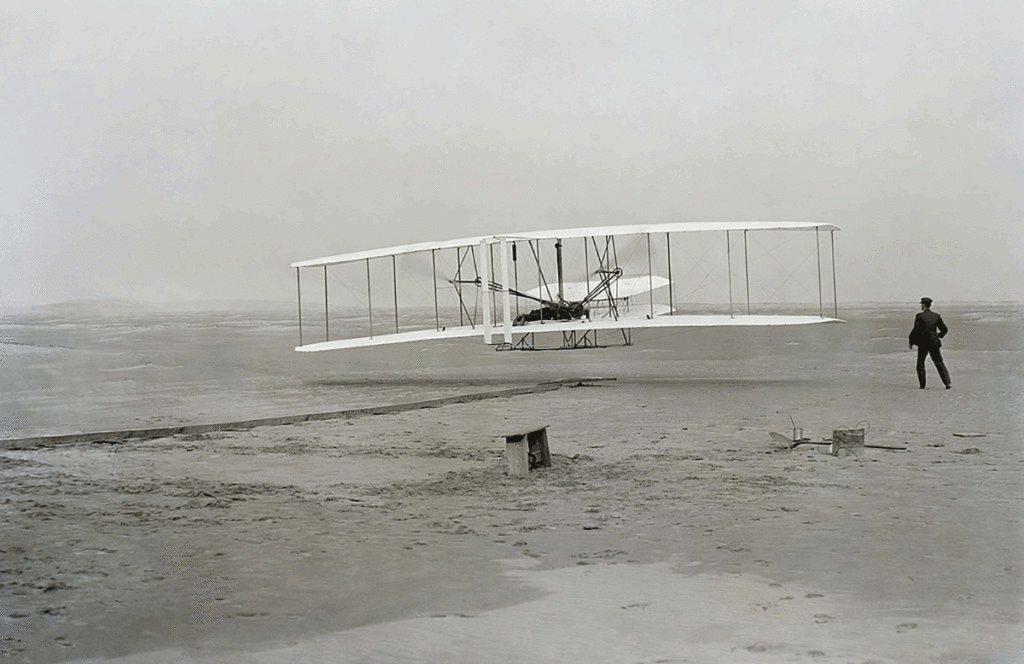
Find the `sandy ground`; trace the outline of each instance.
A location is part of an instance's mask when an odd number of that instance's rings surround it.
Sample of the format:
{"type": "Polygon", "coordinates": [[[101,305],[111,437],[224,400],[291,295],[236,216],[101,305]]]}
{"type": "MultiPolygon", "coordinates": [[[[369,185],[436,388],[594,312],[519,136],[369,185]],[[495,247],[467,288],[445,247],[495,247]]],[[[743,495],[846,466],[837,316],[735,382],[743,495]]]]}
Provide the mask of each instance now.
{"type": "Polygon", "coordinates": [[[1022,526],[1024,494],[1020,369],[998,353],[952,356],[955,390],[916,390],[907,354],[883,356],[860,377],[651,381],[621,378],[536,394],[377,416],[143,441],[0,452],[0,584],[0,657],[12,662],[106,661],[129,662],[738,662],[947,663],[1024,661],[1022,526]],[[768,431],[789,433],[790,414],[815,439],[830,436],[834,427],[869,421],[868,444],[907,445],[907,451],[864,450],[860,455],[831,456],[815,445],[788,450],[769,438],[768,431]],[[548,424],[553,465],[518,479],[506,476],[503,434],[548,424]]]}

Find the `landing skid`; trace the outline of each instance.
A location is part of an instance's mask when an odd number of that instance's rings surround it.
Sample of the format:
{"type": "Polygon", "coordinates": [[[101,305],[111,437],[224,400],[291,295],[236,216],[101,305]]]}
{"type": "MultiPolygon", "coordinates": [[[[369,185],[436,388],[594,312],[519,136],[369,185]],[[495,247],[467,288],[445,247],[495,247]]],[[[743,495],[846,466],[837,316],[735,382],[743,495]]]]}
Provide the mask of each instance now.
{"type": "Polygon", "coordinates": [[[496,345],[495,349],[499,351],[518,350],[539,351],[544,350],[572,350],[592,348],[606,348],[610,346],[632,346],[632,339],[631,330],[627,329],[621,329],[622,343],[610,344],[598,344],[598,330],[592,330],[582,332],[574,331],[562,332],[562,342],[560,346],[550,346],[538,345],[535,332],[530,332],[522,335],[519,340],[512,343],[503,342],[496,345]]]}

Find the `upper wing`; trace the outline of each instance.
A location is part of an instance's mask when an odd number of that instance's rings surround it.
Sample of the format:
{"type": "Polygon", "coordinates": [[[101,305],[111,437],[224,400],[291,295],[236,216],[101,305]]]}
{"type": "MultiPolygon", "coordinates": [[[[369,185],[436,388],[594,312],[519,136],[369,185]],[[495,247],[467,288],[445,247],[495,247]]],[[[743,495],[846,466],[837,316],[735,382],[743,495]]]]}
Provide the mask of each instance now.
{"type": "Polygon", "coordinates": [[[810,230],[833,231],[841,230],[837,226],[822,222],[788,221],[735,221],[731,222],[682,222],[658,224],[587,227],[469,237],[442,241],[416,243],[342,254],[294,262],[290,267],[297,268],[330,265],[427,251],[471,247],[485,243],[492,244],[504,239],[511,241],[581,238],[674,233],[776,230],[810,230]]]}

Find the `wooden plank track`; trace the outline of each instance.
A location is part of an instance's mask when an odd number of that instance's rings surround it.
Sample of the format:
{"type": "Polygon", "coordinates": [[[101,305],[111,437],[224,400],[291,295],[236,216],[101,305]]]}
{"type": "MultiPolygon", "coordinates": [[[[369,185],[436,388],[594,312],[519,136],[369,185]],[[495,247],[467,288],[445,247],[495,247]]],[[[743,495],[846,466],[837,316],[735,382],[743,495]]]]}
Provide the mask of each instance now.
{"type": "Polygon", "coordinates": [[[556,390],[564,385],[604,379],[598,378],[575,378],[486,392],[458,395],[408,403],[343,410],[226,422],[153,428],[120,430],[31,437],[0,440],[0,450],[19,450],[58,446],[64,444],[89,443],[102,443],[115,444],[130,440],[154,439],[180,435],[198,434],[216,431],[243,430],[264,426],[276,426],[331,419],[346,419],[370,415],[390,414],[413,410],[556,390]]]}

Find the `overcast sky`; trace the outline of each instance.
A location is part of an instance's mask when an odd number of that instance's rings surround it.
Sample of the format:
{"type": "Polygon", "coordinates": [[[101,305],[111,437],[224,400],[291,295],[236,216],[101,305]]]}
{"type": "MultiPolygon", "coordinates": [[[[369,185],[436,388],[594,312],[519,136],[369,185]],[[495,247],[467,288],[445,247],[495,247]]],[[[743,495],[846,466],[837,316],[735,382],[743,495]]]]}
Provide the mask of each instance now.
{"type": "Polygon", "coordinates": [[[1019,0],[827,0],[563,2],[291,1],[129,2],[6,0],[0,14],[0,304],[29,305],[92,297],[159,301],[294,297],[294,260],[409,242],[579,225],[747,219],[825,220],[843,227],[837,239],[840,301],[911,302],[926,294],[939,301],[1024,300],[1024,6],[1019,0]]]}

